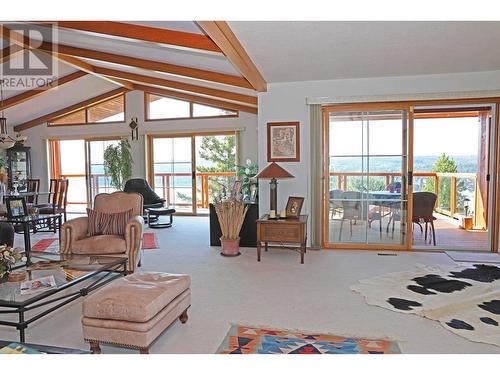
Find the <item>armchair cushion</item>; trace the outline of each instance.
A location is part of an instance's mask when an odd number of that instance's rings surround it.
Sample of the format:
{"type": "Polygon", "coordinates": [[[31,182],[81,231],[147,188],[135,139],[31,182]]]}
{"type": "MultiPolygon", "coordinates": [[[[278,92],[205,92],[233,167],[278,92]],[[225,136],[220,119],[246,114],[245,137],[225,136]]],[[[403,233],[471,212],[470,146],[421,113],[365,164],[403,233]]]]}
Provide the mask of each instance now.
{"type": "Polygon", "coordinates": [[[125,253],[127,249],[126,243],[125,239],[121,236],[115,235],[96,235],[98,236],[87,237],[73,242],[71,250],[73,254],[98,254],[102,255],[111,254],[118,254],[125,253]]]}
{"type": "Polygon", "coordinates": [[[123,236],[125,233],[125,229],[128,222],[132,216],[133,209],[121,212],[109,213],[101,212],[87,208],[88,222],[88,235],[93,236],[102,234],[123,236]]]}

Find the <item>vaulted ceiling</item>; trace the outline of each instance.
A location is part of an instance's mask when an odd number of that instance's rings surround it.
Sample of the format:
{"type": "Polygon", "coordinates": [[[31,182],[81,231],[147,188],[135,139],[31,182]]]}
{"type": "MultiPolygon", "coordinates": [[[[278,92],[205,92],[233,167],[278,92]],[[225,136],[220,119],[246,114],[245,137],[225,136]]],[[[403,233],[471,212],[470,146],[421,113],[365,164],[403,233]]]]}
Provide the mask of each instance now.
{"type": "MultiPolygon", "coordinates": [[[[97,21],[67,22],[57,22],[56,40],[45,40],[39,50],[52,57],[57,70],[57,88],[43,90],[4,90],[4,108],[10,123],[20,130],[35,126],[33,120],[74,105],[93,97],[102,98],[104,94],[122,86],[125,90],[138,90],[170,96],[252,113],[257,113],[257,91],[266,91],[266,83],[228,27],[225,22],[193,22],[189,21],[159,22],[101,22],[97,21]]],[[[2,36],[0,47],[4,52],[1,56],[1,63],[22,64],[23,51],[39,44],[36,37],[26,38],[7,23],[2,25],[2,36]]]]}
{"type": "MultiPolygon", "coordinates": [[[[114,22],[92,21],[63,21],[58,23],[57,40],[45,41],[41,49],[51,54],[58,69],[56,89],[41,91],[5,91],[4,107],[10,124],[18,126],[17,130],[33,126],[33,120],[94,97],[101,98],[120,87],[126,90],[140,90],[253,113],[257,113],[257,93],[266,91],[267,82],[280,82],[413,75],[500,70],[500,22],[307,22],[285,21],[280,22],[154,21],[114,22]],[[54,44],[58,47],[56,52],[51,51],[54,44]]],[[[31,41],[13,32],[7,36],[5,24],[2,28],[0,63],[19,64],[22,59],[21,52],[31,41]]]]}

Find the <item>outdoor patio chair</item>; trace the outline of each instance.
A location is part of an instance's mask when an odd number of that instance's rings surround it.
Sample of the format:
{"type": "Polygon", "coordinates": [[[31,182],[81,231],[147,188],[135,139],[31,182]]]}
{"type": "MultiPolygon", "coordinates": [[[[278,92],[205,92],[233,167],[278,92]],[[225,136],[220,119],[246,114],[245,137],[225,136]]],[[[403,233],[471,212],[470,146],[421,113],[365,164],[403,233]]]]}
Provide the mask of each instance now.
{"type": "Polygon", "coordinates": [[[415,223],[419,225],[422,232],[422,223],[425,223],[425,232],[424,237],[425,243],[427,240],[428,224],[430,224],[430,228],[432,232],[433,245],[436,246],[436,241],[434,225],[434,220],[437,220],[433,215],[433,213],[437,197],[435,193],[429,192],[417,192],[413,194],[413,206],[412,223],[415,223]]]}

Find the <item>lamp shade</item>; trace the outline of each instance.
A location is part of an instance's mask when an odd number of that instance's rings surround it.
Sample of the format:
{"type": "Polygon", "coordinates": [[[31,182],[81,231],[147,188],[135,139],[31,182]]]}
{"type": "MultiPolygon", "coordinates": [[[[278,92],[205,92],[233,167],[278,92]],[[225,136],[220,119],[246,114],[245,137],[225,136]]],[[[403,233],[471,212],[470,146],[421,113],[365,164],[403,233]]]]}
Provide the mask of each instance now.
{"type": "Polygon", "coordinates": [[[270,164],[256,175],[255,177],[259,179],[272,179],[293,178],[294,176],[277,164],[277,163],[273,162],[270,164]]]}

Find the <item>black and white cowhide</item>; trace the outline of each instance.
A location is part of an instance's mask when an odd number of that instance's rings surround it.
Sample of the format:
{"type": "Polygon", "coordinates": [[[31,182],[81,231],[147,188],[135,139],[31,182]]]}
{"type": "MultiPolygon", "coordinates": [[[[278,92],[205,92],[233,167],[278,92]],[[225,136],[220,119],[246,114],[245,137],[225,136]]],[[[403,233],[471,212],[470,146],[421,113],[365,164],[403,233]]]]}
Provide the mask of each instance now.
{"type": "Polygon", "coordinates": [[[472,341],[492,344],[500,346],[500,268],[494,265],[476,264],[470,267],[449,269],[433,268],[422,268],[418,270],[391,274],[360,281],[350,288],[365,297],[368,304],[379,306],[398,312],[415,314],[438,321],[447,329],[472,341]]]}

